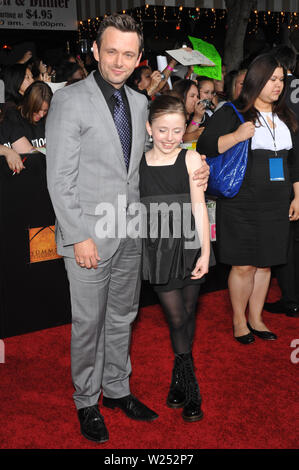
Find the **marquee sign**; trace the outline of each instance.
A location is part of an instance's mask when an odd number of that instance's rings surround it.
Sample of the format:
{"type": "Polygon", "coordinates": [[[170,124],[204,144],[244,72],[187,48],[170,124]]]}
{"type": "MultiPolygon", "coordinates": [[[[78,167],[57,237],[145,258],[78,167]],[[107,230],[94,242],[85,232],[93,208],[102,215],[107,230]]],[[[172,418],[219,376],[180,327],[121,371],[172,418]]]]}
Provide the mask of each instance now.
{"type": "Polygon", "coordinates": [[[76,0],[0,0],[0,29],[19,29],[42,30],[77,30],[77,15],[76,0]]]}

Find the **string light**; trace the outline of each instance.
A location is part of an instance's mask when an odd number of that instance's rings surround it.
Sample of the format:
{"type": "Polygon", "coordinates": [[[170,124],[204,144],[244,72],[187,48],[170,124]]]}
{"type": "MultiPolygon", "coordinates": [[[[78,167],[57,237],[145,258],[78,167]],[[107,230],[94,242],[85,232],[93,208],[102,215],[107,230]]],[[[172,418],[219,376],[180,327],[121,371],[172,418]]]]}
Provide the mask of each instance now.
{"type": "Polygon", "coordinates": [[[255,32],[257,33],[258,29],[259,21],[259,16],[257,11],[256,16],[255,32]]]}
{"type": "MultiPolygon", "coordinates": [[[[263,19],[264,22],[267,26],[268,23],[266,15],[266,12],[264,12],[263,19]]],[[[268,14],[269,16],[269,12],[268,10],[268,14]]]]}
{"type": "Polygon", "coordinates": [[[216,29],[217,21],[217,17],[216,12],[214,8],[211,9],[213,10],[211,10],[213,14],[214,17],[212,27],[211,25],[212,29],[216,29]]]}
{"type": "Polygon", "coordinates": [[[280,28],[280,16],[278,15],[276,15],[276,34],[279,34],[280,28]]]}
{"type": "Polygon", "coordinates": [[[157,10],[155,6],[154,9],[154,26],[157,27],[158,18],[157,15],[157,10]]]}
{"type": "Polygon", "coordinates": [[[163,13],[162,22],[167,22],[166,13],[166,6],[164,6],[163,9],[163,13]]]}
{"type": "Polygon", "coordinates": [[[199,7],[196,8],[197,16],[196,21],[198,21],[200,19],[201,11],[199,7]]]}
{"type": "Polygon", "coordinates": [[[139,25],[142,32],[143,32],[143,24],[142,13],[141,9],[138,9],[137,12],[137,16],[139,25]]]}
{"type": "MultiPolygon", "coordinates": [[[[218,25],[227,18],[227,10],[223,9],[207,8],[196,7],[192,8],[179,5],[177,7],[167,6],[152,6],[146,4],[142,7],[134,8],[126,10],[120,10],[123,14],[127,14],[133,16],[139,24],[142,32],[144,28],[144,18],[147,22],[151,17],[154,25],[158,33],[158,23],[167,23],[174,21],[175,32],[181,30],[185,21],[200,25],[200,21],[209,22],[210,26],[210,30],[209,34],[205,36],[205,40],[213,39],[218,25]]],[[[299,28],[297,12],[272,12],[269,10],[263,11],[253,10],[248,22],[248,34],[253,35],[257,33],[258,29],[261,24],[276,26],[276,34],[279,34],[281,26],[284,22],[290,31],[299,28]]],[[[109,16],[106,14],[102,17],[90,18],[78,21],[78,40],[91,38],[95,38],[99,26],[103,18],[109,16]]],[[[165,35],[169,33],[169,29],[165,35]]]]}
{"type": "Polygon", "coordinates": [[[183,11],[183,7],[181,5],[179,8],[178,18],[178,22],[176,26],[176,30],[180,30],[181,28],[181,12],[183,11]]]}
{"type": "Polygon", "coordinates": [[[220,17],[219,15],[219,19],[220,21],[224,19],[226,15],[226,10],[222,10],[222,13],[220,17]]]}

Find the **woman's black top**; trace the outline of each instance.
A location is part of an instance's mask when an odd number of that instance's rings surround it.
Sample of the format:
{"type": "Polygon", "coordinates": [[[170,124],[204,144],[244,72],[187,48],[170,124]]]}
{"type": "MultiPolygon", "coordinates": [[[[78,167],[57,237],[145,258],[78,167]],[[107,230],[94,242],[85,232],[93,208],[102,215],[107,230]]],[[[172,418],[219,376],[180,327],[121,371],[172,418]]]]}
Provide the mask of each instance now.
{"type": "Polygon", "coordinates": [[[34,147],[41,147],[45,146],[46,141],[45,136],[45,120],[44,118],[35,124],[30,123],[27,119],[23,118],[17,108],[10,108],[5,113],[3,121],[0,125],[2,129],[2,135],[4,142],[2,143],[10,147],[15,142],[22,137],[26,137],[32,145],[34,147]]]}

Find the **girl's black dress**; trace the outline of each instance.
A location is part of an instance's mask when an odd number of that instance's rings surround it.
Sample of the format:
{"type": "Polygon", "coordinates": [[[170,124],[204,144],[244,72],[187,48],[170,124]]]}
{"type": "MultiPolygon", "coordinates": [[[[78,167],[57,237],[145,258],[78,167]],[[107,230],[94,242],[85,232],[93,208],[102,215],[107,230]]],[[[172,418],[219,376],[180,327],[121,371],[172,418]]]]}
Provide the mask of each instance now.
{"type": "MultiPolygon", "coordinates": [[[[194,219],[191,212],[189,177],[186,166],[185,159],[187,150],[183,149],[179,153],[174,165],[154,166],[148,166],[144,154],[140,166],[140,193],[141,201],[147,210],[147,236],[143,238],[142,262],[143,279],[149,281],[156,291],[168,291],[180,288],[190,284],[201,284],[205,279],[191,280],[191,273],[201,252],[199,245],[187,248],[186,243],[193,241],[192,232],[195,231],[194,219]],[[158,214],[155,209],[159,203],[161,210],[156,217],[150,214],[150,206],[152,214],[158,214]],[[165,230],[169,230],[169,236],[162,236],[166,234],[165,230]],[[169,210],[170,205],[173,210],[169,210]]],[[[214,259],[211,255],[212,260],[211,264],[214,264],[214,259]]]]}

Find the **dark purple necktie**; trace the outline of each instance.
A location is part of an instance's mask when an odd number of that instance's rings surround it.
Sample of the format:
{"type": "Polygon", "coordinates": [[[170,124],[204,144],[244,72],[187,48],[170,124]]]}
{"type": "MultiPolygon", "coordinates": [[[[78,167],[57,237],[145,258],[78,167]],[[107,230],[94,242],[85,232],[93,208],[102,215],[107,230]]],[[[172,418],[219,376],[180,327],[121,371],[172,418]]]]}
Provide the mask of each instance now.
{"type": "Polygon", "coordinates": [[[124,158],[127,170],[129,166],[130,157],[131,145],[131,131],[128,117],[126,108],[122,98],[120,90],[116,90],[113,95],[115,100],[115,103],[113,115],[114,120],[119,136],[123,151],[124,158]]]}

